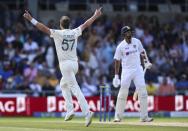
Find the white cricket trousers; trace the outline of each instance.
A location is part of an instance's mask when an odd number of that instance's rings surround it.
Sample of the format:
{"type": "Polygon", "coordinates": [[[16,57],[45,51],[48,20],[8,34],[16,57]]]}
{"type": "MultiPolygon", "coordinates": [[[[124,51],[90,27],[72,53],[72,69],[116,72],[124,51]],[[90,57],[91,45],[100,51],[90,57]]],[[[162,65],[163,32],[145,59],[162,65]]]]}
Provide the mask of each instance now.
{"type": "Polygon", "coordinates": [[[115,118],[122,118],[124,110],[125,110],[126,100],[127,100],[128,92],[132,79],[134,83],[138,92],[138,96],[140,103],[140,118],[143,119],[147,117],[148,117],[147,104],[147,98],[148,96],[146,88],[145,80],[144,75],[143,69],[141,66],[135,69],[124,69],[122,70],[121,79],[121,86],[118,95],[116,106],[115,118]]]}
{"type": "Polygon", "coordinates": [[[62,89],[62,93],[65,100],[67,113],[72,112],[70,111],[74,110],[72,98],[72,95],[73,94],[77,99],[82,111],[85,116],[89,113],[89,107],[87,102],[76,80],[76,78],[75,76],[78,71],[78,63],[77,61],[67,60],[60,63],[60,69],[62,74],[62,78],[60,82],[60,85],[62,89]],[[72,92],[72,94],[70,93],[72,92]]]}

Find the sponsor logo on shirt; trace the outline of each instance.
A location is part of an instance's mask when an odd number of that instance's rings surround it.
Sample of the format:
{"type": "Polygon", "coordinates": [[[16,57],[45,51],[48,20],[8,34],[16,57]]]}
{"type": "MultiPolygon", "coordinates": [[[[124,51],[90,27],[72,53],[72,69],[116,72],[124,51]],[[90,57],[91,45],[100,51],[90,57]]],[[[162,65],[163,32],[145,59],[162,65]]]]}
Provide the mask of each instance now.
{"type": "Polygon", "coordinates": [[[137,51],[138,50],[134,50],[132,51],[126,52],[126,56],[132,54],[136,53],[137,51]]]}

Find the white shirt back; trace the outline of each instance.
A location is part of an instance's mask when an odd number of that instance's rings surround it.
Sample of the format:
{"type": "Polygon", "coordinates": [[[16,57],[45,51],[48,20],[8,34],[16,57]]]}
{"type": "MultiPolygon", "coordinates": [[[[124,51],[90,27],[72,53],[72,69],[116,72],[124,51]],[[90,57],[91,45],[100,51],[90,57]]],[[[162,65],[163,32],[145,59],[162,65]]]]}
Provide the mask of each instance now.
{"type": "Polygon", "coordinates": [[[78,38],[82,33],[82,31],[80,27],[77,28],[72,30],[70,29],[58,30],[50,29],[51,34],[50,37],[52,37],[54,40],[56,49],[59,62],[61,62],[65,60],[71,60],[76,61],[78,60],[77,55],[76,49],[77,47],[77,42],[78,38]]]}
{"type": "Polygon", "coordinates": [[[129,44],[124,40],[117,46],[116,51],[114,57],[114,59],[119,60],[121,60],[122,65],[122,69],[134,69],[140,67],[141,63],[140,57],[140,53],[144,51],[144,49],[140,41],[141,40],[135,39],[137,38],[132,38],[131,41],[131,43],[129,44]]]}

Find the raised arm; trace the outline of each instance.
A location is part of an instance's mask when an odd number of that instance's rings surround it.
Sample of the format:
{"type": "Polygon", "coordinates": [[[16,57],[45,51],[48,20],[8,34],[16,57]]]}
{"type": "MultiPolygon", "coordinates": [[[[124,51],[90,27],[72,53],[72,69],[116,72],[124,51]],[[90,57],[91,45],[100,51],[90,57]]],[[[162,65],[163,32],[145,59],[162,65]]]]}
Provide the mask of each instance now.
{"type": "Polygon", "coordinates": [[[97,18],[101,16],[102,12],[101,11],[102,7],[100,7],[100,8],[95,10],[95,12],[92,17],[90,17],[87,21],[86,20],[84,24],[80,25],[82,31],[86,28],[90,26],[97,18]]]}
{"type": "Polygon", "coordinates": [[[24,18],[32,23],[36,28],[45,33],[49,35],[50,35],[50,29],[46,26],[43,24],[39,22],[31,16],[29,12],[26,10],[25,11],[24,15],[23,13],[24,18]]]}

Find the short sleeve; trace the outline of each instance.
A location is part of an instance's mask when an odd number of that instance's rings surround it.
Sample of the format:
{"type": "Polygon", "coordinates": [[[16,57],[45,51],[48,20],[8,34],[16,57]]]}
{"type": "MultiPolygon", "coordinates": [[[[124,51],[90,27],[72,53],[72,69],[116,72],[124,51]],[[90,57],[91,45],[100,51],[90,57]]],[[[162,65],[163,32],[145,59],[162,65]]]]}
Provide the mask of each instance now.
{"type": "Polygon", "coordinates": [[[73,30],[78,38],[80,35],[81,37],[82,33],[81,27],[80,27],[73,29],[73,30]]]}
{"type": "Polygon", "coordinates": [[[60,30],[50,29],[50,37],[52,37],[53,38],[58,36],[60,32],[58,31],[60,30]]]}
{"type": "Polygon", "coordinates": [[[114,57],[114,59],[119,60],[121,59],[121,51],[119,45],[116,49],[114,57]]]}
{"type": "Polygon", "coordinates": [[[142,44],[140,40],[138,40],[138,50],[140,53],[144,51],[143,45],[142,44]]]}

